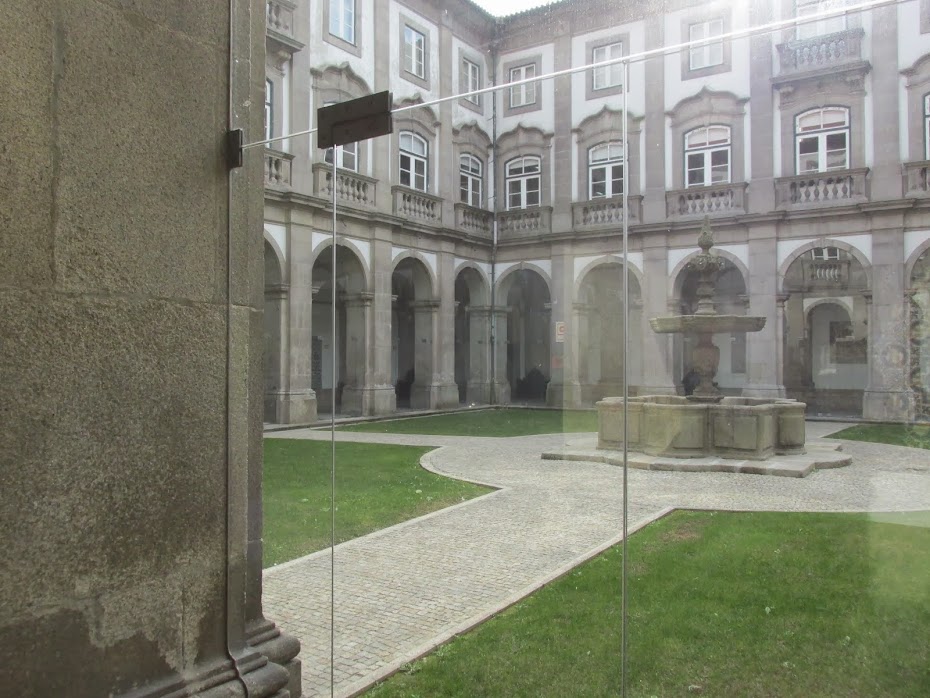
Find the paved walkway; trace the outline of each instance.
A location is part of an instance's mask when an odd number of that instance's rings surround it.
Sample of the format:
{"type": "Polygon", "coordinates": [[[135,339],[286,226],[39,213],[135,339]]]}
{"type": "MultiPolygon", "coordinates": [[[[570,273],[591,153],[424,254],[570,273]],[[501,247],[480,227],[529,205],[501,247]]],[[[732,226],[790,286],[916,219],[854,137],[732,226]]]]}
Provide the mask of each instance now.
{"type": "MultiPolygon", "coordinates": [[[[335,669],[336,695],[348,696],[457,633],[467,629],[620,539],[622,469],[602,464],[541,460],[540,452],[570,445],[581,437],[575,434],[501,438],[476,438],[348,433],[337,432],[338,440],[441,446],[424,457],[424,465],[435,472],[499,487],[493,493],[338,546],[335,552],[335,669]]],[[[744,510],[823,511],[884,511],[930,509],[930,454],[921,450],[848,441],[844,448],[853,458],[852,466],[815,473],[803,479],[712,473],[629,471],[629,524],[632,531],[675,507],[744,510]]],[[[265,613],[300,640],[305,696],[329,695],[330,651],[330,555],[328,550],[266,570],[263,596],[265,613]]],[[[328,431],[294,430],[267,435],[274,438],[329,439],[328,431]]],[[[828,435],[844,425],[808,422],[808,437],[828,435]]]]}

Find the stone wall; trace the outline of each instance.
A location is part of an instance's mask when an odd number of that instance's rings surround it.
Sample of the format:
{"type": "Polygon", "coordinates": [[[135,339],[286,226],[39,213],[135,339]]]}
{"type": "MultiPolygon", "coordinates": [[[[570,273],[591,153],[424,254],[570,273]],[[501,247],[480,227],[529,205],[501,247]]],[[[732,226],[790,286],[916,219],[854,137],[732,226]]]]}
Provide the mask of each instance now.
{"type": "Polygon", "coordinates": [[[261,616],[260,475],[261,471],[262,197],[260,153],[230,176],[224,157],[224,135],[230,123],[253,135],[261,134],[260,98],[264,86],[264,1],[192,2],[185,0],[35,0],[0,13],[0,122],[4,135],[0,156],[0,538],[4,545],[0,587],[0,696],[247,695],[287,697],[288,673],[279,663],[292,663],[297,647],[261,616]]]}

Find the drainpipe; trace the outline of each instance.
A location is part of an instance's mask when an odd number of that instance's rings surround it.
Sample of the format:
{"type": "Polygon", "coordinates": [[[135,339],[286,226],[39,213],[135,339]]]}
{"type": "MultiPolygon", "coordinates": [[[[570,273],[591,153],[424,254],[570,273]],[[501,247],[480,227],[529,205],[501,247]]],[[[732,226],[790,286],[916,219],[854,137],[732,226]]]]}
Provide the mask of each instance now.
{"type": "MultiPolygon", "coordinates": [[[[490,92],[492,100],[492,144],[491,167],[489,171],[494,173],[494,189],[488,202],[493,204],[492,221],[491,274],[489,340],[491,365],[490,376],[490,404],[498,404],[496,367],[497,345],[496,281],[496,256],[498,240],[498,210],[496,192],[499,187],[498,177],[496,167],[498,150],[497,139],[497,91],[490,92]]],[[[498,59],[498,42],[500,23],[496,19],[495,24],[495,37],[491,44],[491,87],[496,86],[496,74],[498,59]]]]}

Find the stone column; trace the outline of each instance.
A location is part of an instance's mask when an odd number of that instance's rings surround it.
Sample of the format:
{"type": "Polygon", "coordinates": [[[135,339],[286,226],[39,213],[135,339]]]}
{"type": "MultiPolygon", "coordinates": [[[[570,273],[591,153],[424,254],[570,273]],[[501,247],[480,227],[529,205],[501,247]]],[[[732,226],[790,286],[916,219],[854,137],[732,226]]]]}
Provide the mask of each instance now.
{"type": "Polygon", "coordinates": [[[312,329],[312,307],[314,291],[312,284],[311,244],[308,236],[299,236],[289,232],[288,278],[290,282],[286,321],[287,331],[286,340],[282,336],[282,343],[285,347],[284,355],[286,366],[280,401],[282,423],[291,424],[311,423],[317,420],[317,399],[311,385],[312,329]]]}
{"type": "Polygon", "coordinates": [[[489,341],[492,310],[491,306],[471,306],[467,309],[469,328],[469,375],[466,387],[466,401],[470,404],[491,404],[492,400],[491,369],[491,354],[489,341]]]}
{"type": "MultiPolygon", "coordinates": [[[[366,365],[371,366],[369,414],[376,415],[396,412],[396,399],[395,388],[391,380],[392,366],[392,280],[391,231],[389,227],[375,227],[372,245],[372,264],[373,292],[370,317],[366,365]]],[[[379,7],[381,3],[375,3],[375,8],[379,7]]]]}
{"type": "Polygon", "coordinates": [[[644,304],[642,298],[632,298],[629,305],[629,324],[630,338],[628,360],[628,383],[630,394],[635,394],[636,386],[642,385],[643,377],[643,344],[641,332],[636,331],[643,329],[644,315],[644,304]]]}
{"type": "MultiPolygon", "coordinates": [[[[622,314],[627,311],[624,303],[615,308],[610,308],[613,312],[601,316],[601,333],[599,344],[597,348],[600,358],[600,366],[601,370],[597,388],[598,398],[623,395],[623,361],[624,339],[622,314]]],[[[605,305],[601,303],[602,311],[605,305]]]]}
{"type": "Polygon", "coordinates": [[[548,336],[550,347],[550,380],[547,390],[546,402],[549,406],[560,407],[576,407],[581,405],[581,393],[574,353],[573,349],[576,343],[573,313],[574,299],[574,258],[569,249],[561,247],[553,250],[552,261],[552,297],[548,336]],[[560,322],[564,323],[565,327],[564,341],[557,341],[556,324],[560,322]]]}
{"type": "Polygon", "coordinates": [[[782,293],[777,295],[776,300],[776,344],[775,348],[776,352],[776,377],[779,385],[784,386],[785,342],[786,344],[786,304],[791,294],[782,293]]]}
{"type": "Polygon", "coordinates": [[[264,331],[266,338],[265,344],[264,371],[265,385],[264,396],[264,420],[274,423],[283,423],[284,409],[282,398],[286,377],[284,369],[286,365],[285,351],[287,334],[287,309],[288,287],[285,283],[274,286],[266,286],[264,292],[264,331]],[[276,345],[270,346],[266,339],[269,335],[277,338],[276,345]]]}
{"type": "Polygon", "coordinates": [[[640,394],[647,395],[676,394],[675,381],[673,374],[671,335],[655,333],[649,323],[649,319],[669,314],[666,283],[668,278],[666,240],[664,235],[656,234],[644,237],[643,264],[643,285],[642,292],[644,303],[642,318],[643,346],[643,381],[640,394]]]}
{"type": "Polygon", "coordinates": [[[913,400],[909,387],[907,366],[908,322],[905,293],[903,236],[898,228],[872,232],[872,301],[869,316],[869,379],[863,398],[863,418],[890,421],[905,421],[911,417],[913,400]]]}
{"type": "Polygon", "coordinates": [[[591,398],[591,392],[590,353],[592,349],[590,345],[590,324],[589,320],[590,306],[584,303],[573,303],[573,349],[576,358],[577,372],[579,382],[580,398],[583,403],[589,402],[591,398]]]}
{"type": "Polygon", "coordinates": [[[785,397],[785,387],[780,381],[778,339],[779,335],[777,306],[778,288],[775,225],[754,227],[748,243],[749,250],[748,315],[766,317],[765,325],[761,331],[746,334],[747,361],[746,384],[742,392],[745,396],[768,398],[785,397]]]}
{"type": "Polygon", "coordinates": [[[435,369],[437,364],[435,353],[437,344],[438,314],[439,300],[422,300],[413,302],[414,317],[414,381],[411,392],[411,407],[417,409],[436,409],[439,403],[438,376],[435,369]]]}
{"type": "MultiPolygon", "coordinates": [[[[646,175],[643,184],[643,223],[666,222],[666,193],[665,162],[666,132],[665,71],[666,57],[658,56],[645,60],[645,85],[629,85],[631,91],[643,90],[645,94],[644,140],[645,146],[644,153],[631,154],[630,161],[631,167],[639,167],[639,159],[646,156],[646,175]]],[[[664,47],[664,15],[660,12],[648,14],[645,20],[645,48],[649,50],[664,47]]],[[[631,76],[636,72],[631,64],[631,76]]]]}
{"type": "Polygon", "coordinates": [[[511,387],[506,376],[508,323],[509,308],[505,306],[497,306],[491,310],[493,319],[492,330],[493,334],[492,349],[492,371],[490,383],[491,389],[491,404],[509,404],[511,400],[511,387]]]}
{"type": "MultiPolygon", "coordinates": [[[[439,308],[436,318],[437,326],[434,356],[434,364],[436,376],[437,395],[436,408],[458,407],[459,403],[458,387],[455,381],[455,317],[454,256],[449,250],[438,253],[439,308]]],[[[451,203],[448,210],[452,212],[451,203]]],[[[451,142],[449,148],[451,153],[451,142]]]]}
{"type": "Polygon", "coordinates": [[[342,339],[345,347],[345,372],[342,378],[344,384],[342,394],[342,412],[352,415],[372,415],[372,389],[370,385],[370,370],[368,346],[368,328],[370,328],[374,293],[366,292],[347,296],[343,299],[345,310],[345,335],[342,339]]]}

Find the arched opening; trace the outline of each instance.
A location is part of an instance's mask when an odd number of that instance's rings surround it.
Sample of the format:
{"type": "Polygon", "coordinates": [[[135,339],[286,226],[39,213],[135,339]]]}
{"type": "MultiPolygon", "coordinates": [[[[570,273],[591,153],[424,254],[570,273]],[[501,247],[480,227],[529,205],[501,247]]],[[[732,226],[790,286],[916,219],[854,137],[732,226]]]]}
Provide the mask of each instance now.
{"type": "Polygon", "coordinates": [[[578,338],[578,371],[583,401],[590,403],[609,396],[622,395],[624,370],[623,359],[623,315],[629,311],[629,380],[634,383],[642,372],[640,364],[642,341],[641,321],[642,303],[640,284],[633,275],[629,274],[629,304],[623,296],[623,266],[618,263],[608,263],[596,267],[586,274],[579,289],[578,302],[575,307],[576,331],[578,338]]]}
{"type": "MultiPolygon", "coordinates": [[[[746,383],[747,365],[746,332],[713,334],[712,341],[721,351],[715,382],[724,395],[740,395],[746,383]]],[[[741,272],[734,263],[721,256],[724,265],[717,278],[714,297],[716,312],[722,315],[746,315],[748,308],[748,297],[746,293],[746,282],[741,272]]],[[[676,298],[680,314],[691,315],[697,310],[697,285],[701,274],[686,267],[681,273],[676,284],[678,291],[676,298]]],[[[682,378],[692,369],[691,362],[692,351],[698,336],[691,334],[675,335],[673,347],[676,371],[675,382],[683,391],[682,378]]]]}
{"type": "Polygon", "coordinates": [[[286,299],[286,291],[282,284],[282,269],[276,253],[267,240],[264,243],[264,307],[263,350],[264,401],[263,418],[266,423],[278,423],[284,421],[278,409],[282,382],[282,359],[281,354],[282,322],[286,316],[284,306],[286,299]]]}
{"type": "Polygon", "coordinates": [[[475,402],[486,402],[486,387],[490,357],[489,353],[490,315],[487,305],[487,294],[484,281],[478,271],[473,268],[467,267],[458,274],[455,281],[455,326],[454,349],[455,378],[460,403],[475,402]]]}
{"type": "Polygon", "coordinates": [[[318,413],[359,414],[363,411],[355,389],[363,385],[367,365],[365,348],[366,336],[365,276],[361,263],[355,253],[341,245],[337,245],[335,275],[333,274],[331,245],[319,251],[312,269],[312,282],[314,290],[312,309],[311,370],[311,386],[316,393],[318,413]],[[332,308],[333,293],[336,299],[336,323],[333,329],[332,308]],[[333,372],[333,355],[335,351],[336,357],[335,376],[333,372]],[[347,393],[347,386],[351,387],[351,397],[347,393]]]}
{"type": "Polygon", "coordinates": [[[509,275],[503,288],[509,312],[507,331],[506,377],[511,389],[512,400],[530,402],[543,402],[546,397],[546,389],[551,376],[550,369],[550,331],[551,317],[549,288],[539,273],[529,269],[520,269],[509,275]]]}
{"type": "Polygon", "coordinates": [[[863,393],[868,381],[868,328],[867,275],[861,263],[846,250],[831,245],[807,250],[791,263],[785,273],[784,290],[788,295],[785,305],[784,381],[788,397],[799,399],[807,404],[809,414],[861,416],[863,393]]]}
{"type": "Polygon", "coordinates": [[[422,262],[414,258],[405,258],[398,263],[392,274],[392,294],[394,299],[392,311],[392,380],[395,386],[396,403],[398,408],[430,409],[436,403],[433,394],[433,339],[434,317],[439,302],[433,300],[432,285],[428,271],[422,262]]]}

